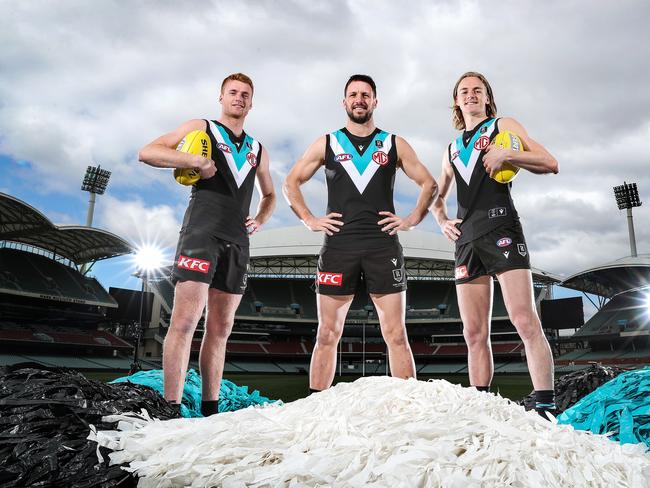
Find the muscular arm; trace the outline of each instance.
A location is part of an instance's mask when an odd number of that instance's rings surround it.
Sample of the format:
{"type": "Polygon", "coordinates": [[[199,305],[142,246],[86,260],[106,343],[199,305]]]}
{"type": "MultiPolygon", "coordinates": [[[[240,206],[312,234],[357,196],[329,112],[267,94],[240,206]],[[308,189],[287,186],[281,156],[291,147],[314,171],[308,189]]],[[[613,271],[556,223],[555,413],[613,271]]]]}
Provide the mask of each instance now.
{"type": "Polygon", "coordinates": [[[185,135],[194,130],[206,130],[206,122],[201,119],[192,119],[182,124],[173,131],[163,135],[146,145],[139,152],[138,157],[140,161],[152,166],[162,168],[200,168],[202,177],[209,177],[215,174],[209,169],[215,166],[212,161],[199,155],[179,152],[176,148],[185,135]]]}
{"type": "Polygon", "coordinates": [[[260,201],[258,205],[256,214],[254,218],[248,216],[245,224],[249,229],[249,236],[258,231],[261,226],[269,219],[275,207],[276,201],[276,197],[270,171],[270,166],[268,153],[264,147],[262,147],[262,152],[259,166],[256,172],[256,187],[260,197],[260,201]]]}
{"type": "Polygon", "coordinates": [[[459,219],[449,219],[447,214],[446,199],[453,186],[455,177],[453,169],[450,164],[447,149],[445,149],[442,161],[442,169],[441,176],[439,180],[439,192],[431,208],[433,214],[444,235],[448,238],[453,241],[457,240],[460,235],[460,230],[455,226],[463,221],[459,219]]]}
{"type": "Polygon", "coordinates": [[[313,231],[323,231],[330,235],[334,232],[339,232],[338,226],[343,225],[343,222],[335,219],[343,216],[337,213],[331,213],[324,217],[320,218],[315,217],[307,206],[300,188],[300,186],[308,181],[324,163],[326,136],[322,136],[310,146],[300,160],[299,159],[290,171],[285,180],[283,186],[283,193],[290,207],[307,228],[313,231]]]}
{"type": "Polygon", "coordinates": [[[522,151],[505,150],[490,146],[487,151],[488,162],[492,159],[502,162],[506,162],[527,170],[535,174],[559,173],[559,165],[556,159],[547,151],[545,147],[531,138],[524,127],[513,118],[503,118],[499,120],[499,130],[507,130],[515,133],[520,137],[526,150],[522,151]]]}
{"type": "Polygon", "coordinates": [[[438,187],[434,179],[425,166],[421,163],[412,147],[402,138],[398,136],[396,140],[398,163],[406,175],[418,185],[421,189],[414,209],[405,220],[410,227],[413,227],[420,223],[427,214],[429,208],[434,200],[435,195],[438,187]]]}

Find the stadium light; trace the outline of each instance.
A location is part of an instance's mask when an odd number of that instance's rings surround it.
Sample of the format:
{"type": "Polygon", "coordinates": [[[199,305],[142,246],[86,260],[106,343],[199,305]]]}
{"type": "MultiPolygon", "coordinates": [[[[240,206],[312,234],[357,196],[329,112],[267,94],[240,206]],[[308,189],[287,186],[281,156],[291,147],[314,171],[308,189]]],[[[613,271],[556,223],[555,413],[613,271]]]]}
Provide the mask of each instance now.
{"type": "Polygon", "coordinates": [[[130,375],[142,369],[138,359],[139,346],[144,328],[143,323],[144,296],[146,291],[148,276],[162,267],[164,260],[163,250],[154,245],[145,244],[136,248],[136,251],[133,259],[137,269],[136,274],[142,280],[141,289],[140,306],[138,326],[135,341],[133,360],[131,366],[130,375]]]}
{"type": "Polygon", "coordinates": [[[641,206],[643,204],[640,200],[636,183],[629,183],[624,182],[624,184],[613,188],[615,197],[619,210],[626,209],[627,213],[629,237],[630,242],[631,256],[636,257],[637,253],[635,236],[632,212],[632,208],[641,206]]]}
{"type": "Polygon", "coordinates": [[[136,249],[134,258],[135,264],[138,270],[143,271],[146,273],[156,270],[163,266],[164,258],[162,250],[152,245],[144,245],[136,249]]]}

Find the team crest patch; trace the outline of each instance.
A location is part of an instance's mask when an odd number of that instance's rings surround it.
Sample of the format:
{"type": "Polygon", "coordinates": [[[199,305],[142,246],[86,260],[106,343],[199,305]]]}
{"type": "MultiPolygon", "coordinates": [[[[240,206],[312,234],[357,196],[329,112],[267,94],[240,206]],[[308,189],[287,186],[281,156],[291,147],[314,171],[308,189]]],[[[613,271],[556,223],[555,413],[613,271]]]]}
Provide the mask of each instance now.
{"type": "Polygon", "coordinates": [[[518,243],[517,246],[518,253],[523,257],[524,257],[527,255],[527,251],[526,246],[524,243],[518,243]]]}
{"type": "Polygon", "coordinates": [[[482,126],[479,132],[482,134],[485,134],[487,131],[488,127],[484,125],[485,126],[482,126]]]}
{"type": "Polygon", "coordinates": [[[467,267],[466,265],[462,265],[455,268],[455,279],[460,279],[467,278],[468,276],[468,272],[467,267]]]}
{"type": "Polygon", "coordinates": [[[394,280],[397,282],[402,282],[404,275],[403,270],[401,269],[394,269],[392,272],[394,280]]]}
{"type": "Polygon", "coordinates": [[[502,247],[506,247],[511,245],[513,240],[508,237],[501,237],[496,243],[497,246],[501,248],[502,247]]]}
{"type": "Polygon", "coordinates": [[[378,139],[376,140],[375,141],[375,146],[378,148],[383,148],[383,141],[378,139]]]}

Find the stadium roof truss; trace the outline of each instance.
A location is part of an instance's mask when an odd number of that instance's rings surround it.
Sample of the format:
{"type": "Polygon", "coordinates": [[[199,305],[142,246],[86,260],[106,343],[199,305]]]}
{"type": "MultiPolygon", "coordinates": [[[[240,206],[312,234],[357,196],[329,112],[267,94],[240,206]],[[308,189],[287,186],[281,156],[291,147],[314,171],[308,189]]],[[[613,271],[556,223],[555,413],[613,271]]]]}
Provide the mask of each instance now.
{"type": "Polygon", "coordinates": [[[0,241],[4,241],[3,246],[21,248],[17,244],[21,244],[50,252],[55,259],[62,257],[78,265],[101,260],[134,252],[133,248],[128,242],[116,235],[106,231],[94,228],[78,226],[57,226],[35,208],[22,201],[4,193],[0,193],[0,241]]]}

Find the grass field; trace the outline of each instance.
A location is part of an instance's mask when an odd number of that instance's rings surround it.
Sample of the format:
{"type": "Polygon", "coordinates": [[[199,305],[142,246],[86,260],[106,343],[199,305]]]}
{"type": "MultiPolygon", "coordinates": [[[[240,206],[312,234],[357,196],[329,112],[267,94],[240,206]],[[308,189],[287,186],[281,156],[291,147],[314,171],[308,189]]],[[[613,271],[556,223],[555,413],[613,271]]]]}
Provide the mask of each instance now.
{"type": "MultiPolygon", "coordinates": [[[[307,396],[309,385],[307,375],[289,374],[226,374],[225,378],[240,386],[248,386],[248,391],[258,390],[261,395],[273,399],[282,399],[285,403],[307,396]]],[[[520,374],[495,375],[492,385],[492,391],[497,392],[504,397],[514,400],[519,400],[531,392],[532,386],[529,376],[520,374]]],[[[425,381],[429,379],[441,379],[468,387],[468,377],[464,374],[459,375],[421,376],[417,379],[425,381]]],[[[114,373],[102,372],[100,373],[84,373],[87,378],[106,382],[125,375],[124,373],[114,373]]],[[[343,381],[348,382],[356,380],[359,376],[351,375],[335,376],[334,384],[343,381]]]]}

